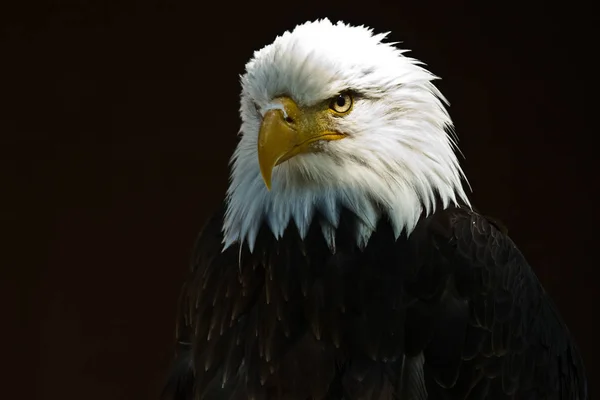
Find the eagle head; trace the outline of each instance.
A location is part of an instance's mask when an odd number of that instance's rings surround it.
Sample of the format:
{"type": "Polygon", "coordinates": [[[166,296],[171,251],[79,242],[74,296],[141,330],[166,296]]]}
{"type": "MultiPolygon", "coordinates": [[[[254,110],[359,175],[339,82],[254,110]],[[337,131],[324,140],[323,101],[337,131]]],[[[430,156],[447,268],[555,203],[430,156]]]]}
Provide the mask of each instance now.
{"type": "Polygon", "coordinates": [[[452,122],[445,107],[445,99],[431,81],[437,78],[392,43],[382,42],[387,34],[373,34],[372,29],[331,22],[326,19],[300,25],[276,38],[273,43],[254,53],[242,77],[240,141],[234,153],[223,231],[225,248],[234,243],[246,241],[252,251],[260,226],[266,223],[276,238],[280,237],[292,220],[303,238],[316,212],[320,214],[323,233],[331,248],[335,250],[335,233],[342,207],[357,215],[356,240],[359,247],[365,246],[379,219],[388,217],[397,237],[404,231],[409,235],[421,216],[433,212],[436,204],[469,203],[462,185],[463,174],[454,151],[456,146],[452,136],[452,122]]]}

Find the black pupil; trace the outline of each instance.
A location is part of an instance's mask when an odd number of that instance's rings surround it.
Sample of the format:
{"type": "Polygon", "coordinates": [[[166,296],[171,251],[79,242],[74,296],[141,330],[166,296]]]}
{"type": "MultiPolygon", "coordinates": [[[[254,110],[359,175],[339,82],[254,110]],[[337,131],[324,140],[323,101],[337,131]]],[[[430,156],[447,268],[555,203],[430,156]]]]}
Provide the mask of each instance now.
{"type": "Polygon", "coordinates": [[[342,107],[346,104],[346,100],[345,96],[341,95],[337,97],[336,104],[338,107],[342,107]]]}

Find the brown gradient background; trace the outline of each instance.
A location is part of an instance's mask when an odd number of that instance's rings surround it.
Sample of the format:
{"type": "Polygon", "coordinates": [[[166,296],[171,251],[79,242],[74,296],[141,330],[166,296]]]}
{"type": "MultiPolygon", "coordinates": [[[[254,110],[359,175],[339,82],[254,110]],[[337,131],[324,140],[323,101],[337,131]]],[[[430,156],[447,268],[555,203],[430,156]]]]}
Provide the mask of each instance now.
{"type": "Polygon", "coordinates": [[[590,188],[596,186],[598,164],[592,143],[598,133],[591,83],[598,78],[588,55],[596,55],[590,10],[569,1],[555,7],[533,3],[469,6],[456,2],[397,1],[389,5],[376,1],[333,0],[310,3],[301,1],[213,2],[206,6],[194,1],[72,1],[1,3],[0,78],[0,184],[2,348],[1,397],[25,399],[156,399],[171,356],[176,302],[195,235],[211,211],[221,202],[227,185],[228,159],[237,141],[239,76],[251,53],[297,23],[324,16],[393,32],[390,39],[401,42],[443,79],[438,85],[449,99],[465,159],[463,164],[473,189],[472,200],[479,209],[502,220],[552,296],[581,347],[593,389],[600,374],[591,313],[600,287],[592,275],[598,266],[596,239],[598,212],[590,188]]]}

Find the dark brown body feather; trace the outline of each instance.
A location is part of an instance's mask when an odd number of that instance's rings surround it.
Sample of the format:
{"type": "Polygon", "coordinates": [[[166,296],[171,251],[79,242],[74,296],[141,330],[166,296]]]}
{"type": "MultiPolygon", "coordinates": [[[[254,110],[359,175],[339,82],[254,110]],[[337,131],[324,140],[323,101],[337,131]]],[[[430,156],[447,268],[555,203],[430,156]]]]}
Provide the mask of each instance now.
{"type": "Polygon", "coordinates": [[[587,399],[586,384],[581,358],[566,328],[525,259],[513,243],[495,224],[468,209],[452,208],[422,219],[412,234],[395,240],[390,225],[382,219],[364,251],[359,250],[352,235],[354,218],[350,213],[341,216],[334,254],[328,248],[316,221],[303,241],[292,225],[278,242],[266,227],[260,233],[253,253],[235,246],[221,253],[222,212],[206,225],[196,244],[192,276],[183,288],[177,332],[178,345],[176,365],[166,391],[167,397],[179,400],[198,399],[375,399],[379,400],[398,399],[587,399]]]}

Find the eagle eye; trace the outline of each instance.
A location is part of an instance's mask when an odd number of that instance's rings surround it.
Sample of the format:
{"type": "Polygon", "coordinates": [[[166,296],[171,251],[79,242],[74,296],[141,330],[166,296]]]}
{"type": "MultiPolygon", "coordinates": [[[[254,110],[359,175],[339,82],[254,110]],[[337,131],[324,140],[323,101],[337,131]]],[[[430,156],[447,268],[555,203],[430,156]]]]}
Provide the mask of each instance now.
{"type": "Polygon", "coordinates": [[[339,114],[344,114],[348,113],[351,109],[353,104],[353,100],[352,96],[348,93],[341,93],[332,99],[330,105],[330,109],[339,114]]]}

